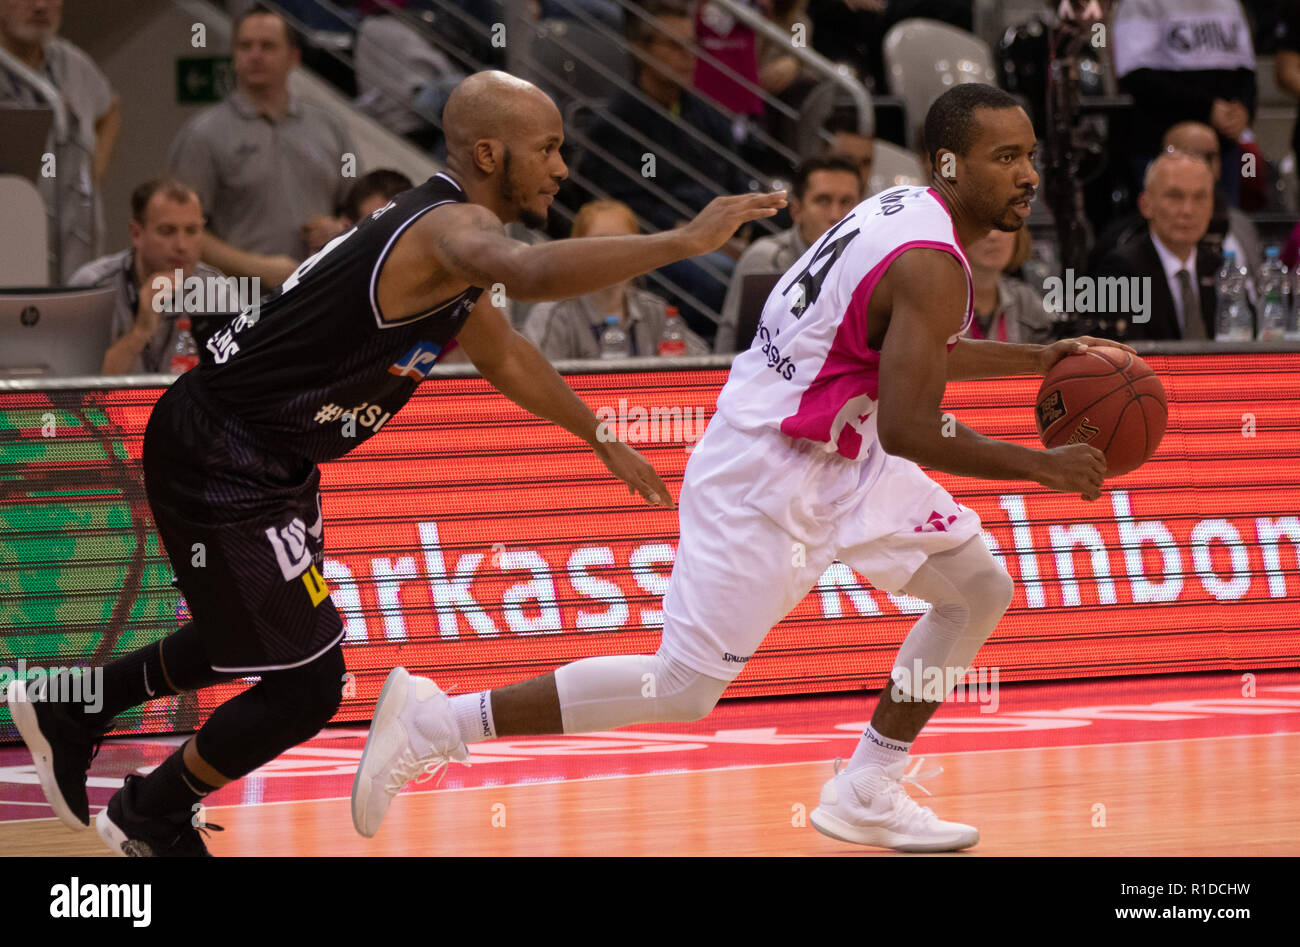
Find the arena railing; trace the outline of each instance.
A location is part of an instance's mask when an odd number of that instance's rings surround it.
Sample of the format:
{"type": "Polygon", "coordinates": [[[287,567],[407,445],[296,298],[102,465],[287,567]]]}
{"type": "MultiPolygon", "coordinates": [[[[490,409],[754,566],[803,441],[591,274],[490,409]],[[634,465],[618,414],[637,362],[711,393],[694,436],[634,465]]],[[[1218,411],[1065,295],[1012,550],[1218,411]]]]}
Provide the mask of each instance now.
{"type": "MultiPolygon", "coordinates": [[[[616,373],[658,371],[669,372],[728,369],[737,353],[701,356],[555,360],[552,364],[560,374],[616,373]]],[[[1166,340],[1128,342],[1142,356],[1300,354],[1300,341],[1247,341],[1231,342],[1166,340]]],[[[169,386],[176,376],[164,374],[135,374],[108,376],[80,376],[0,379],[0,393],[84,389],[112,389],[169,386]]],[[[476,377],[479,373],[472,364],[435,365],[426,377],[430,379],[476,377]]]]}
{"type": "MultiPolygon", "coordinates": [[[[61,94],[52,83],[0,46],[0,65],[17,75],[34,89],[52,111],[56,166],[65,164],[64,155],[68,149],[82,147],[70,136],[68,113],[61,94]]],[[[61,282],[64,247],[62,237],[63,189],[62,180],[57,178],[52,188],[53,206],[47,206],[47,216],[51,222],[50,228],[49,264],[54,283],[61,282]]],[[[97,217],[93,210],[95,195],[93,190],[90,196],[92,208],[90,216],[90,231],[87,236],[90,247],[97,246],[97,217]]],[[[91,188],[98,190],[92,181],[91,188]]]]}
{"type": "MultiPolygon", "coordinates": [[[[593,97],[562,73],[546,67],[529,53],[534,38],[549,42],[609,82],[610,94],[624,92],[660,114],[684,136],[715,153],[752,181],[753,188],[781,184],[742,158],[735,150],[706,136],[646,96],[634,82],[610,70],[580,46],[565,39],[561,30],[548,29],[530,17],[525,0],[505,0],[507,70],[561,92],[563,97],[600,117],[717,196],[725,191],[676,154],[671,142],[652,142],[637,129],[605,112],[608,96],[593,97]]],[[[847,91],[858,108],[859,124],[870,132],[874,119],[870,95],[847,68],[835,66],[812,50],[793,44],[791,36],[746,9],[724,1],[726,9],[770,39],[785,43],[790,52],[812,71],[847,91]]],[[[613,170],[685,219],[694,212],[672,194],[600,148],[581,127],[570,126],[565,135],[585,153],[599,158],[613,170]]],[[[494,67],[457,46],[412,11],[383,0],[377,6],[399,18],[467,72],[494,67]]],[[[569,0],[554,0],[572,18],[624,53],[630,61],[649,61],[647,56],[627,42],[624,36],[569,0]]],[[[745,78],[696,43],[689,46],[699,60],[709,63],[737,84],[760,97],[766,107],[797,122],[802,114],[745,78]]],[[[481,21],[449,0],[429,0],[440,14],[485,40],[492,39],[492,25],[481,21]]],[[[717,323],[720,314],[674,281],[657,272],[648,276],[649,283],[686,302],[717,323]]],[[[801,156],[750,122],[745,123],[752,139],[793,165],[801,156]]],[[[598,199],[611,196],[578,167],[570,169],[570,181],[598,199]]],[[[705,258],[696,258],[696,266],[725,286],[728,277],[705,258]]],[[[696,90],[691,90],[734,123],[745,119],[696,90]]],[[[629,16],[651,19],[641,7],[625,0],[612,0],[629,16]]],[[[552,207],[561,218],[571,222],[575,209],[558,202],[552,207]]],[[[332,47],[325,52],[351,66],[351,59],[340,47],[332,47]]],[[[754,226],[760,234],[777,232],[769,221],[757,221],[754,226]]],[[[327,0],[316,0],[324,8],[341,16],[346,12],[327,0]]],[[[658,229],[646,219],[637,218],[642,231],[653,232],[658,229]]],[[[439,128],[438,117],[410,110],[439,128]]],[[[284,9],[279,10],[293,24],[301,27],[284,9]]]]}

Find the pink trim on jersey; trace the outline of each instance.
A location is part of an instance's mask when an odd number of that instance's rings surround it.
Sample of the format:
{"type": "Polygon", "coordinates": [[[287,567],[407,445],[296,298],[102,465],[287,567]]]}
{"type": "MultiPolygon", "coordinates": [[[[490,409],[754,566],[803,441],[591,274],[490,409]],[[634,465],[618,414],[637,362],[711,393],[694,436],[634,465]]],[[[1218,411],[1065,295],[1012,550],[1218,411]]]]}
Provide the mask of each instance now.
{"type": "MultiPolygon", "coordinates": [[[[891,263],[905,251],[916,248],[937,249],[954,255],[964,267],[969,283],[970,273],[967,262],[954,246],[935,241],[917,240],[902,244],[894,249],[869,271],[856,287],[819,373],[803,394],[797,412],[781,421],[780,432],[790,437],[829,443],[833,422],[846,402],[865,394],[873,401],[878,400],[878,376],[880,352],[868,346],[867,308],[871,294],[891,263]]],[[[845,423],[836,442],[836,452],[852,460],[859,457],[863,440],[855,426],[845,423]]],[[[967,323],[973,311],[973,305],[968,302],[967,323]]]]}

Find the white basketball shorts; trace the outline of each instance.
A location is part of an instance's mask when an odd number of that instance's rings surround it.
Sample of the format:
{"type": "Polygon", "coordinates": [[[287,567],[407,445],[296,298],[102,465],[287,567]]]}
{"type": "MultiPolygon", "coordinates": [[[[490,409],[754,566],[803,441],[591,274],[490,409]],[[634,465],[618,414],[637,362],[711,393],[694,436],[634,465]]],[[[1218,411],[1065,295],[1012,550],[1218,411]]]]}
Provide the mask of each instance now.
{"type": "Polygon", "coordinates": [[[773,429],[742,431],[715,414],[688,462],[679,503],[680,539],[664,604],[663,651],[703,674],[727,681],[737,676],[769,631],[804,598],[833,560],[843,561],[884,592],[900,591],[930,555],[958,547],[981,532],[979,516],[957,502],[913,462],[886,454],[876,443],[866,461],[848,460],[809,441],[792,439],[773,429]]]}

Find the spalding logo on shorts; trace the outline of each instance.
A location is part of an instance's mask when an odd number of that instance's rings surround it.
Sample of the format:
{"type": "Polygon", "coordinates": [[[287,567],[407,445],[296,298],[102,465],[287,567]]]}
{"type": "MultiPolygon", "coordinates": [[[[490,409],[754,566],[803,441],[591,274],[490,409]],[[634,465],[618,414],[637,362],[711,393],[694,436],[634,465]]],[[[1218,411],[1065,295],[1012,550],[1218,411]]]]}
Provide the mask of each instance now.
{"type": "Polygon", "coordinates": [[[1100,430],[1097,426],[1091,424],[1090,420],[1085,416],[1070,437],[1066,442],[1067,445],[1079,443],[1084,443],[1090,440],[1098,434],[1100,430]]]}
{"type": "Polygon", "coordinates": [[[1060,390],[1055,390],[1035,407],[1040,432],[1045,431],[1065,414],[1065,410],[1060,390]]]}

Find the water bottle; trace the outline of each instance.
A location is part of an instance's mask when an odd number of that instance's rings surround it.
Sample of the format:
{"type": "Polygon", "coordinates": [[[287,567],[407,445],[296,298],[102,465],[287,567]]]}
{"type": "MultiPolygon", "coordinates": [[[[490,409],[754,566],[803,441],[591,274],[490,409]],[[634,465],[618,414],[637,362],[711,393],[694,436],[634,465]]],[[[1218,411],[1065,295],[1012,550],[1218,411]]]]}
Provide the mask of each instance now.
{"type": "Polygon", "coordinates": [[[630,353],[628,334],[620,327],[619,315],[611,314],[606,316],[605,325],[600,338],[600,359],[617,359],[629,357],[630,353]]]}
{"type": "Polygon", "coordinates": [[[197,366],[199,362],[199,355],[197,346],[191,332],[191,320],[186,317],[181,317],[176,321],[177,335],[171,349],[170,362],[170,374],[179,375],[197,366]]]}
{"type": "Polygon", "coordinates": [[[666,311],[667,317],[659,339],[658,352],[659,356],[683,356],[687,353],[685,332],[676,306],[668,306],[666,311]]]}
{"type": "Polygon", "coordinates": [[[1276,246],[1269,246],[1266,251],[1266,259],[1259,271],[1259,294],[1261,306],[1257,339],[1261,341],[1281,340],[1286,332],[1288,323],[1288,310],[1286,291],[1289,280],[1286,268],[1280,259],[1280,249],[1276,246]]]}
{"type": "Polygon", "coordinates": [[[1254,337],[1253,315],[1245,297],[1245,270],[1237,265],[1233,251],[1225,251],[1223,264],[1216,277],[1216,292],[1217,306],[1215,339],[1225,341],[1251,341],[1254,337]]]}

